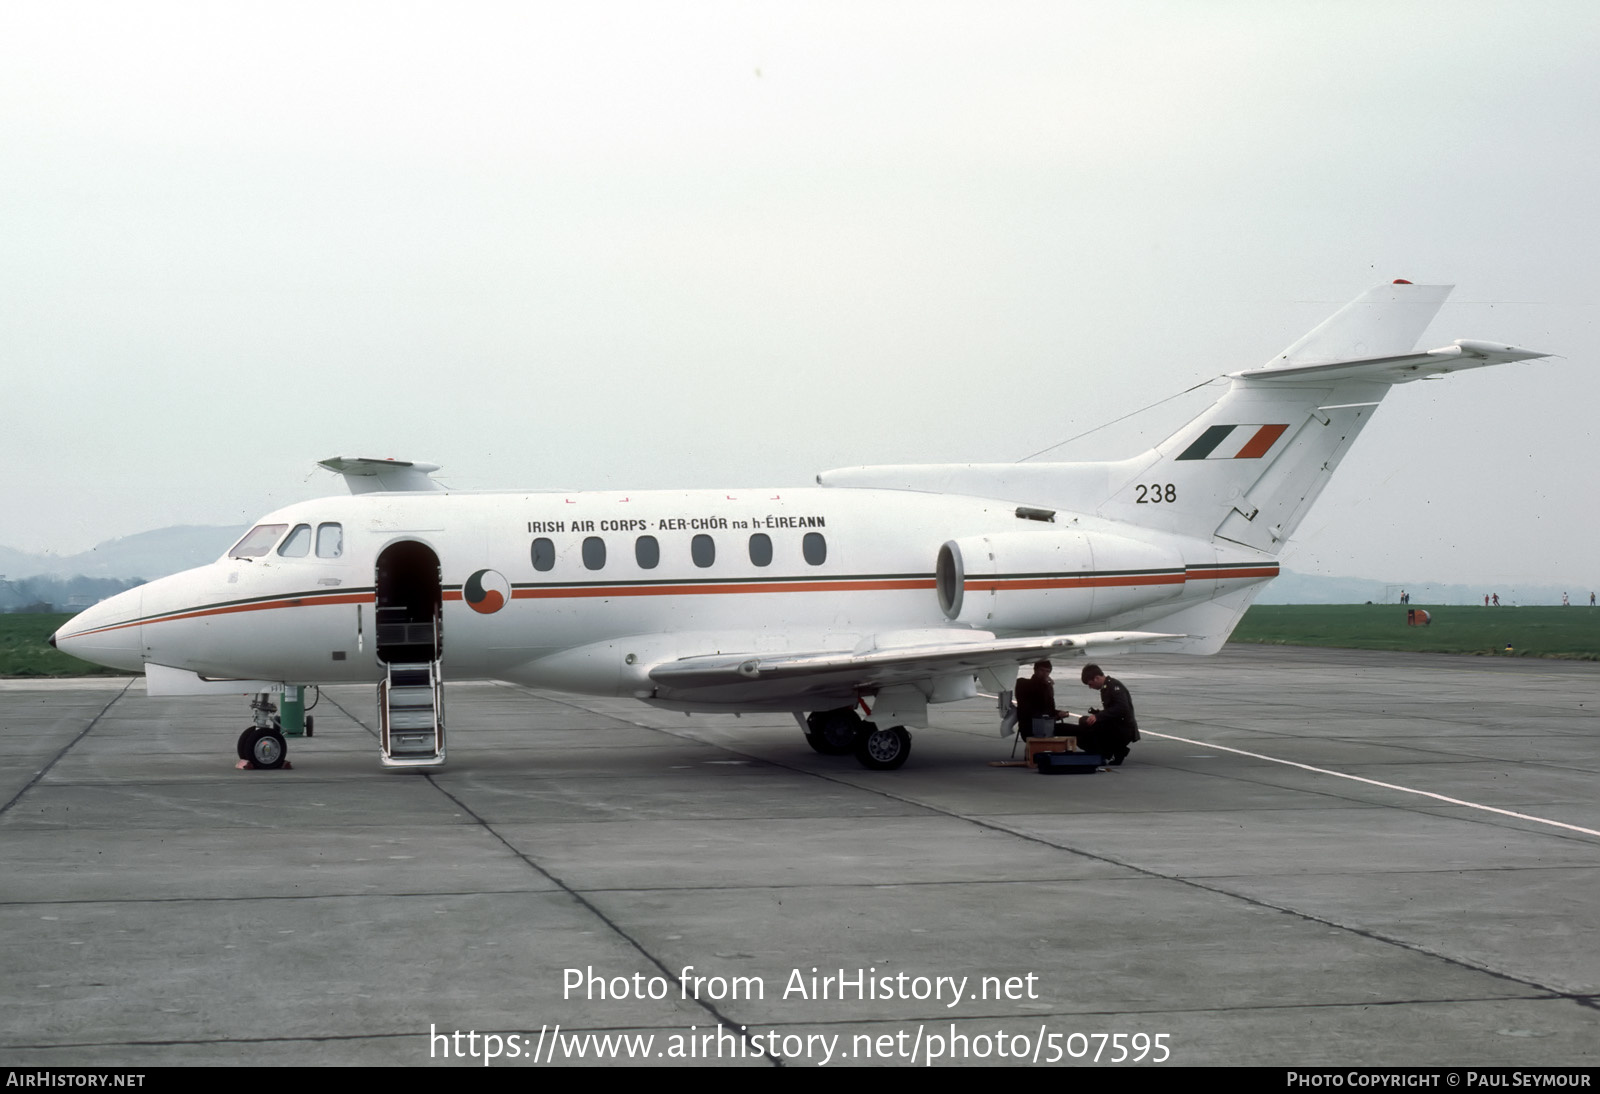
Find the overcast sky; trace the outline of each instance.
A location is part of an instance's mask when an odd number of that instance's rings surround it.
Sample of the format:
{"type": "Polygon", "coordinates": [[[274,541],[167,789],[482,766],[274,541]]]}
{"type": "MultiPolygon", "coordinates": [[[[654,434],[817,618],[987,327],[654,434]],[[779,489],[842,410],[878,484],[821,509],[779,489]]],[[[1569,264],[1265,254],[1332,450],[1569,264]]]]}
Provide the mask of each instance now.
{"type": "MultiPolygon", "coordinates": [[[[459,488],[629,488],[805,484],[825,468],[876,462],[1014,460],[1227,370],[1259,365],[1369,285],[1399,277],[1460,286],[1423,341],[1492,338],[1565,356],[1396,388],[1285,556],[1293,569],[1399,580],[1600,582],[1596,294],[1600,249],[1600,8],[1591,3],[955,3],[91,4],[5,0],[0,18],[0,544],[70,554],[111,537],[178,523],[245,523],[277,505],[344,489],[313,462],[337,454],[427,459],[459,488]]],[[[1128,454],[1115,434],[1071,445],[1077,459],[1128,454]]]]}

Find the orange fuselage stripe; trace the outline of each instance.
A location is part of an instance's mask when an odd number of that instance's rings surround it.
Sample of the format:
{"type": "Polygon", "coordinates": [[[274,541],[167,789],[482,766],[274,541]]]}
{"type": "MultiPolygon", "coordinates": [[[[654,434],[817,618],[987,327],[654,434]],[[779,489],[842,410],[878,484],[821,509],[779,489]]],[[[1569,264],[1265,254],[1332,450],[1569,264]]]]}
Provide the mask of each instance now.
{"type": "Polygon", "coordinates": [[[980,591],[1040,590],[1049,589],[1088,588],[1183,584],[1188,580],[1184,574],[1161,574],[1157,575],[1137,575],[1106,577],[1082,576],[1015,579],[969,579],[964,584],[966,589],[980,591]]]}
{"type": "MultiPolygon", "coordinates": [[[[703,595],[741,595],[808,592],[912,591],[936,588],[932,577],[792,582],[739,582],[690,584],[587,586],[537,586],[512,589],[512,600],[703,595]]],[[[1277,566],[1242,567],[1181,573],[1105,576],[1085,575],[1012,579],[978,578],[965,580],[964,588],[974,591],[1011,591],[1183,584],[1189,581],[1274,577],[1280,572],[1277,566]]],[[[136,626],[282,608],[372,603],[376,598],[372,591],[325,596],[286,597],[254,602],[193,609],[154,618],[128,621],[97,628],[62,637],[79,638],[136,626]]],[[[460,602],[463,597],[459,588],[442,592],[443,601],[460,602]]]]}
{"type": "Polygon", "coordinates": [[[310,605],[371,603],[375,598],[372,592],[328,596],[288,597],[271,600],[188,610],[152,618],[134,620],[92,629],[62,637],[67,639],[78,638],[139,625],[154,625],[167,622],[254,611],[310,605]]]}
{"type": "Polygon", "coordinates": [[[549,587],[515,588],[512,594],[513,599],[536,599],[586,597],[782,593],[797,592],[838,592],[933,589],[935,585],[933,578],[913,579],[814,581],[801,583],[771,582],[726,583],[681,585],[549,587]]]}

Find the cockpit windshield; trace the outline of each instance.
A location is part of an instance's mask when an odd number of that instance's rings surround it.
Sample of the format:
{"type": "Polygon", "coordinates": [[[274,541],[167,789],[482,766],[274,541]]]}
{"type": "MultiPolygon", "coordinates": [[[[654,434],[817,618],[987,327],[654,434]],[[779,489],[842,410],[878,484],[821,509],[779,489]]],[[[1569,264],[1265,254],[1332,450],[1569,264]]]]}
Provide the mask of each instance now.
{"type": "Polygon", "coordinates": [[[278,549],[278,556],[283,557],[299,558],[308,556],[310,549],[312,537],[310,524],[300,524],[294,530],[278,549]]]}
{"type": "Polygon", "coordinates": [[[264,524],[253,527],[228,553],[228,557],[243,558],[253,558],[267,554],[288,526],[284,524],[264,524]]]}

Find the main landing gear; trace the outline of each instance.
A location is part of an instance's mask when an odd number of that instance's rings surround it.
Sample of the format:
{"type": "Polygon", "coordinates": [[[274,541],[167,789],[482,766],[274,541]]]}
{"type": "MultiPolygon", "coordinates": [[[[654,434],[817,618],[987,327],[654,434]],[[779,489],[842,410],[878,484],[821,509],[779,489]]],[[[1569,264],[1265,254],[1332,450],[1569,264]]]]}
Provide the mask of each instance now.
{"type": "Polygon", "coordinates": [[[854,755],[862,766],[874,770],[893,770],[903,765],[910,754],[912,736],[904,726],[897,726],[880,729],[875,723],[864,721],[852,707],[810,713],[805,720],[805,738],[815,752],[825,755],[854,755]]]}
{"type": "Polygon", "coordinates": [[[911,735],[903,725],[880,729],[872,722],[864,722],[863,729],[856,739],[855,756],[862,766],[872,770],[893,770],[903,765],[909,756],[911,748],[911,735]]]}

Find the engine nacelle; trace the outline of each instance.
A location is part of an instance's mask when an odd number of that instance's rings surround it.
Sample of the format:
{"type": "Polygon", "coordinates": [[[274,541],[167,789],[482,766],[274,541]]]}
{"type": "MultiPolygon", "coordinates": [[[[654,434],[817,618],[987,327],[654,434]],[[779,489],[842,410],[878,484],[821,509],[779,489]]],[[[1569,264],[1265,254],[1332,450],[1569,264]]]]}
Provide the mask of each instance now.
{"type": "Polygon", "coordinates": [[[1179,597],[1184,589],[1186,567],[1178,551],[1115,535],[1062,530],[1004,533],[949,541],[940,548],[936,564],[936,589],[941,609],[950,620],[985,629],[1050,630],[1106,620],[1122,613],[1179,597]]]}

